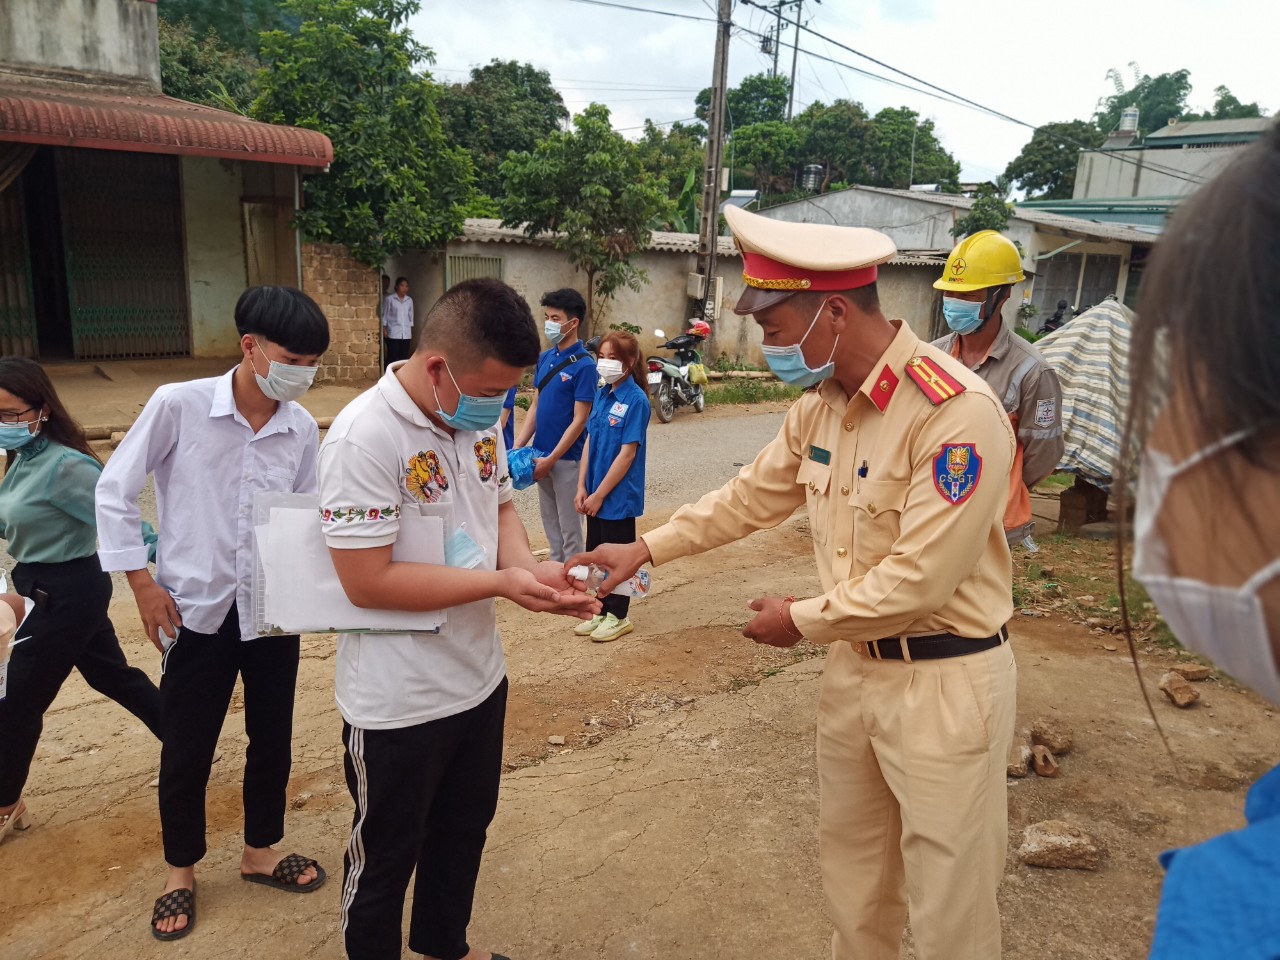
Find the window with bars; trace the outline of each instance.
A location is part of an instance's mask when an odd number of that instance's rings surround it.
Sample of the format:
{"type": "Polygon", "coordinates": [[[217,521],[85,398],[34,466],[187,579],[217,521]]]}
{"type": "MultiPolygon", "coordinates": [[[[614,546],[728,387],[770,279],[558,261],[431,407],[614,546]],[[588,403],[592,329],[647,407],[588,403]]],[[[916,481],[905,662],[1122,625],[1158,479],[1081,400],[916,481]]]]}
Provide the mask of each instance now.
{"type": "Polygon", "coordinates": [[[495,257],[448,255],[446,259],[445,290],[465,280],[483,278],[504,279],[503,258],[495,257]]]}

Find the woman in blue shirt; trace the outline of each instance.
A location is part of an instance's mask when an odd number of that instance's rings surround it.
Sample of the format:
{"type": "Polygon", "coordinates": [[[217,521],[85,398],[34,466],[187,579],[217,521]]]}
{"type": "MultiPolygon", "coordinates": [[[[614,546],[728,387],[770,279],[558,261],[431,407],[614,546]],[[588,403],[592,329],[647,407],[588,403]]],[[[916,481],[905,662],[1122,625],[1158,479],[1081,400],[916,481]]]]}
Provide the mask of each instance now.
{"type": "MultiPolygon", "coordinates": [[[[605,384],[597,392],[587,426],[587,439],[580,462],[578,489],[575,502],[578,511],[586,516],[586,547],[588,551],[603,543],[633,543],[636,538],[636,519],[644,512],[646,434],[651,412],[644,375],[644,364],[638,341],[629,333],[618,331],[607,334],[600,342],[596,367],[605,384]]],[[[600,642],[612,641],[634,630],[628,616],[630,598],[616,593],[603,598],[602,613],[576,627],[575,634],[600,642]]]]}
{"type": "Polygon", "coordinates": [[[128,665],[107,612],[113,585],[98,563],[94,495],[101,464],[89,447],[82,429],[66,412],[44,370],[34,361],[16,357],[0,358],[0,444],[7,452],[5,473],[0,483],[0,530],[16,563],[12,579],[17,592],[35,604],[18,631],[9,664],[7,694],[0,702],[0,836],[25,826],[26,808],[21,796],[42,729],[43,716],[74,666],[93,689],[123,705],[159,737],[161,708],[158,689],[142,670],[128,665]]]}

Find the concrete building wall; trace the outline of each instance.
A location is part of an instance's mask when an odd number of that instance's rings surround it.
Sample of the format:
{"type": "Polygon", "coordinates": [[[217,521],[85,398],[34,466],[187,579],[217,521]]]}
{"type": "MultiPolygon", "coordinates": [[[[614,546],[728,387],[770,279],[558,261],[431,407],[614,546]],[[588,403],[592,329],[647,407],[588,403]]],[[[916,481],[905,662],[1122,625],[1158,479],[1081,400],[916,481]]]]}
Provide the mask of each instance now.
{"type": "Polygon", "coordinates": [[[1217,175],[1240,151],[1239,145],[1217,147],[1152,149],[1104,151],[1085,151],[1080,154],[1073,193],[1073,199],[1186,196],[1194,192],[1202,182],[1217,175]]]}
{"type": "Polygon", "coordinates": [[[242,170],[240,164],[211,158],[181,157],[181,172],[191,320],[192,355],[196,357],[236,356],[239,352],[234,317],[235,304],[247,285],[243,224],[241,218],[242,170]]]}
{"type": "Polygon", "coordinates": [[[143,82],[160,91],[157,12],[156,4],[147,0],[3,0],[0,4],[0,65],[43,72],[72,71],[106,75],[143,82]]]}
{"type": "Polygon", "coordinates": [[[330,348],[322,358],[317,376],[318,381],[360,382],[376,380],[381,374],[381,340],[376,311],[380,294],[379,275],[350,256],[344,247],[332,244],[304,243],[302,247],[302,289],[319,304],[329,321],[331,335],[330,348]]]}

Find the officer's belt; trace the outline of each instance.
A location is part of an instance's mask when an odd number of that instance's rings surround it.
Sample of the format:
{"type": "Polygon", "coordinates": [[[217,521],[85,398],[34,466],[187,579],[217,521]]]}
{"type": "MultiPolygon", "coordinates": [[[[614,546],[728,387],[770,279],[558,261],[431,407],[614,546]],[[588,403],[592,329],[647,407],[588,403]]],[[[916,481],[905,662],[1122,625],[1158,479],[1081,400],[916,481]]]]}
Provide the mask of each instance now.
{"type": "Polygon", "coordinates": [[[854,644],[871,659],[886,660],[906,660],[910,661],[949,658],[979,653],[1001,645],[1008,640],[1008,629],[1003,625],[995,636],[979,639],[964,638],[951,633],[944,633],[906,638],[905,642],[909,656],[904,656],[904,638],[894,637],[854,644]]]}

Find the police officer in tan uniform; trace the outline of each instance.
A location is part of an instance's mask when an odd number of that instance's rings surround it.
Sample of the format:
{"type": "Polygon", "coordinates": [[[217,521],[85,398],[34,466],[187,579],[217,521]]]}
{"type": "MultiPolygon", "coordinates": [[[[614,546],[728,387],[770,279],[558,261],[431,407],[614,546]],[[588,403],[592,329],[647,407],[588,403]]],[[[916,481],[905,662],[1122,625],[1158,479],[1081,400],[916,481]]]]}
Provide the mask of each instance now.
{"type": "Polygon", "coordinates": [[[595,562],[612,572],[603,589],[629,578],[640,566],[703,552],[781,523],[799,506],[807,506],[823,594],[806,598],[758,597],[744,637],[785,648],[803,639],[829,644],[818,714],[821,868],[832,922],[834,960],[896,960],[909,905],[918,960],[991,960],[1001,954],[996,890],[1003,873],[1007,836],[1005,769],[1014,726],[1016,669],[1005,625],[1011,614],[1011,562],[1002,522],[1016,440],[998,401],[978,376],[880,311],[875,285],[877,266],[895,255],[892,240],[872,230],[775,221],[731,207],[724,212],[743,256],[746,290],[734,309],[761,325],[766,359],[782,380],[813,388],[793,404],[777,437],[727,485],[686,506],[634,544],[605,545],[568,563],[595,562]]]}

